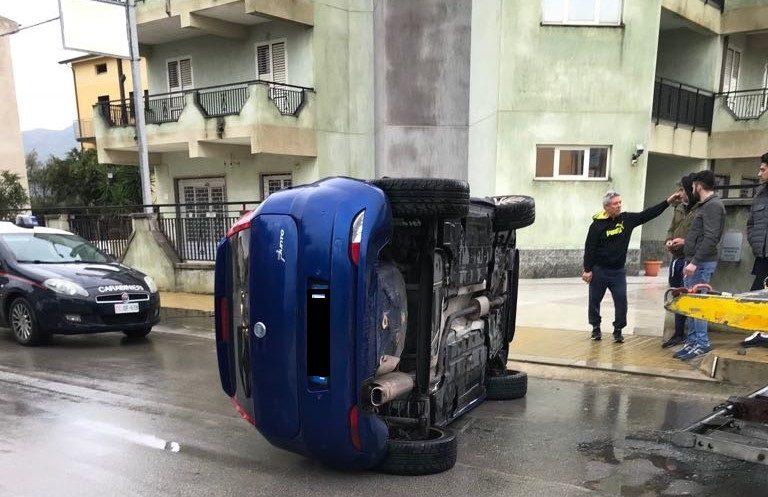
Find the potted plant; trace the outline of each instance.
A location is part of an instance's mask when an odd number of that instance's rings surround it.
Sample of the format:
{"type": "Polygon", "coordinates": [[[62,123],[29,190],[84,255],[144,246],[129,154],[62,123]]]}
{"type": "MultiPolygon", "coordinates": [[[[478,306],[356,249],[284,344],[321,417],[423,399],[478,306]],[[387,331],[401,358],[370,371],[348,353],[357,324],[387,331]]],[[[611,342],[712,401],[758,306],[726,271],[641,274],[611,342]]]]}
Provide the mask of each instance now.
{"type": "Polygon", "coordinates": [[[657,276],[662,263],[662,260],[645,260],[643,263],[646,276],[657,276]]]}

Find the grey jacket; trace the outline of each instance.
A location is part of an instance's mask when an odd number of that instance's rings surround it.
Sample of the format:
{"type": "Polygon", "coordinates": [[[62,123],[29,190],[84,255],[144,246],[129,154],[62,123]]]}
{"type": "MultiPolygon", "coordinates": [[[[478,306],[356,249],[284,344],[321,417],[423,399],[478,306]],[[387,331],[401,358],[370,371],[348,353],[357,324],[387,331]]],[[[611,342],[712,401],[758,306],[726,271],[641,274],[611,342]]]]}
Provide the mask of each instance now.
{"type": "Polygon", "coordinates": [[[717,246],[721,239],[723,233],[725,221],[725,209],[721,199],[715,193],[699,204],[698,208],[685,239],[684,251],[686,259],[696,265],[702,262],[716,261],[718,257],[718,251],[717,246]]]}
{"type": "Polygon", "coordinates": [[[753,201],[747,223],[747,237],[755,257],[768,257],[768,186],[764,184],[757,188],[753,201]]]}

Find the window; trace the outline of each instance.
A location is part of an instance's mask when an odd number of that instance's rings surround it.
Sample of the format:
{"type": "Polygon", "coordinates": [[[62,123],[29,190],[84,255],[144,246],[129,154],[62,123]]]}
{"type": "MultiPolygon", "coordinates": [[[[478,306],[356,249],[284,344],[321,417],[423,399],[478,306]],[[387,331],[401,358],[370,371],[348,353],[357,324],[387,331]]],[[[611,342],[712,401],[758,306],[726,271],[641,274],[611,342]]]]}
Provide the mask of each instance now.
{"type": "Polygon", "coordinates": [[[217,239],[226,233],[228,221],[226,217],[226,197],[225,178],[213,178],[183,179],[178,179],[178,192],[180,207],[180,215],[183,219],[181,226],[184,243],[181,249],[184,258],[194,257],[203,260],[208,260],[214,256],[208,252],[210,245],[206,243],[217,239]]]}
{"type": "Polygon", "coordinates": [[[102,63],[100,64],[96,64],[95,67],[96,74],[104,74],[108,71],[106,63],[102,63]]]}
{"type": "Polygon", "coordinates": [[[276,175],[265,175],[262,177],[263,189],[263,200],[273,193],[282,189],[292,187],[292,174],[278,174],[276,175]]]}
{"type": "Polygon", "coordinates": [[[542,0],[542,23],[547,24],[586,25],[620,25],[622,17],[622,6],[623,0],[542,0]]]}
{"type": "MultiPolygon", "coordinates": [[[[716,187],[726,187],[730,185],[730,175],[720,174],[714,174],[716,187]]],[[[726,188],[722,188],[720,191],[720,198],[728,198],[730,189],[726,188]]]]}
{"type": "Polygon", "coordinates": [[[257,44],[256,49],[256,59],[257,79],[267,81],[278,83],[287,83],[287,67],[285,47],[285,40],[273,41],[257,44]]]}
{"type": "Polygon", "coordinates": [[[723,92],[727,92],[736,91],[738,88],[738,81],[740,69],[740,63],[741,53],[733,48],[727,48],[723,74],[723,92]]]}
{"type": "Polygon", "coordinates": [[[191,58],[186,57],[167,61],[168,87],[168,91],[171,92],[182,91],[193,87],[193,76],[192,71],[191,58]]]}
{"type": "Polygon", "coordinates": [[[603,146],[588,147],[576,146],[537,146],[536,157],[536,165],[535,178],[540,179],[552,178],[559,179],[571,179],[596,180],[607,179],[608,171],[609,147],[603,146]]]}

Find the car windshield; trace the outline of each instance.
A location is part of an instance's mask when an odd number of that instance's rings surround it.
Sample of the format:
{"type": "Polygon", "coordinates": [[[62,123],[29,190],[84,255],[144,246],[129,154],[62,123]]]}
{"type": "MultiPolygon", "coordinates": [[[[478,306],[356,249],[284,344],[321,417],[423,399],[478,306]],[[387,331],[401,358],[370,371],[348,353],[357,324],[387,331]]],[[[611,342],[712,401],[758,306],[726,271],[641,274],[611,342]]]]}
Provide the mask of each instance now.
{"type": "Polygon", "coordinates": [[[84,239],[72,234],[46,233],[10,233],[0,235],[2,240],[11,251],[18,262],[55,264],[60,263],[86,262],[91,263],[104,263],[109,262],[108,257],[84,239]]]}

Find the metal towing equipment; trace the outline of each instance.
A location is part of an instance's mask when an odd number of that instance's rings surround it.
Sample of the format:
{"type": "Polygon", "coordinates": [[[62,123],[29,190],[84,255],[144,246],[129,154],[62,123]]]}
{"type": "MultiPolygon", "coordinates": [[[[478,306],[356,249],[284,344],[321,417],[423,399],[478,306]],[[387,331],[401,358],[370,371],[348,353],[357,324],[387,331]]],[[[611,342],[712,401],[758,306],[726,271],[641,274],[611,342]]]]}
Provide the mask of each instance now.
{"type": "MultiPolygon", "coordinates": [[[[716,453],[743,460],[768,465],[768,385],[745,397],[732,397],[725,403],[715,408],[715,413],[672,435],[672,441],[675,445],[716,453]]],[[[716,292],[708,285],[697,285],[690,289],[670,289],[665,298],[665,308],[670,311],[713,323],[722,324],[749,332],[768,332],[768,288],[735,295],[724,292],[716,292]]]]}

